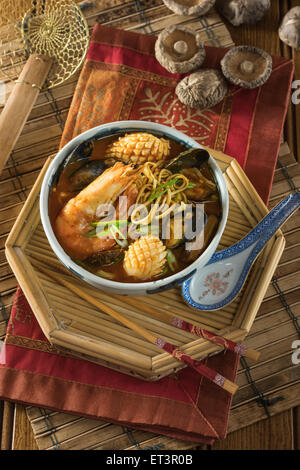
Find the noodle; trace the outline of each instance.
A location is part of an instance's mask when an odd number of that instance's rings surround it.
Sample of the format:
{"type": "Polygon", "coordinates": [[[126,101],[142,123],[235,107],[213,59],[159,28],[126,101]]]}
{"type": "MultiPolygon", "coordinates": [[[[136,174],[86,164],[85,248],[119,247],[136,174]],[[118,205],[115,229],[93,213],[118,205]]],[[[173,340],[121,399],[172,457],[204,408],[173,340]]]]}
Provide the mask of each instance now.
{"type": "Polygon", "coordinates": [[[149,224],[154,218],[161,219],[168,215],[172,211],[178,212],[183,211],[187,202],[187,197],[184,191],[189,187],[189,179],[184,175],[180,173],[175,174],[168,170],[160,167],[161,163],[147,162],[143,167],[136,183],[138,187],[139,191],[136,202],[136,206],[131,215],[131,221],[135,224],[149,224]],[[139,218],[142,207],[150,209],[146,217],[139,218]],[[157,213],[163,211],[158,215],[157,213]]]}

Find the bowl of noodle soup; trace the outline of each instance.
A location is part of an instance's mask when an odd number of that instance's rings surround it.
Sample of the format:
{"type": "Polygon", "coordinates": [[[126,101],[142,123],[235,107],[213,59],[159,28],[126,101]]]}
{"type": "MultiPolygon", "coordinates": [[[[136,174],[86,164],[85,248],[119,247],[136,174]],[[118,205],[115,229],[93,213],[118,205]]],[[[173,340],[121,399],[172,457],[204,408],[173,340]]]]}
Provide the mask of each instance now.
{"type": "Polygon", "coordinates": [[[157,123],[141,121],[122,121],[102,125],[80,134],[61,149],[51,163],[44,177],[40,198],[40,211],[43,227],[52,250],[63,265],[74,275],[92,286],[113,293],[125,295],[143,295],[160,292],[180,285],[206,264],[217,249],[227,221],[229,204],[227,185],[221,170],[212,156],[196,141],[175,129],[157,123]]]}

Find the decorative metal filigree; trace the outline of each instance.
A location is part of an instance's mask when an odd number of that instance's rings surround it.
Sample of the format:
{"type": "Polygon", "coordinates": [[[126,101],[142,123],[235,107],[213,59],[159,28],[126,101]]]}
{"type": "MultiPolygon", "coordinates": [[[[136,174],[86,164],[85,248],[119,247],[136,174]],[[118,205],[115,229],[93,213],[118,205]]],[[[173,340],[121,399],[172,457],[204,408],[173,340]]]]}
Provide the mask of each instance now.
{"type": "Polygon", "coordinates": [[[80,9],[73,0],[18,0],[12,1],[0,0],[0,80],[7,82],[15,80],[19,75],[29,55],[35,53],[46,55],[54,60],[47,81],[47,87],[51,88],[69,79],[81,66],[86,54],[89,43],[89,31],[87,23],[80,9]]]}

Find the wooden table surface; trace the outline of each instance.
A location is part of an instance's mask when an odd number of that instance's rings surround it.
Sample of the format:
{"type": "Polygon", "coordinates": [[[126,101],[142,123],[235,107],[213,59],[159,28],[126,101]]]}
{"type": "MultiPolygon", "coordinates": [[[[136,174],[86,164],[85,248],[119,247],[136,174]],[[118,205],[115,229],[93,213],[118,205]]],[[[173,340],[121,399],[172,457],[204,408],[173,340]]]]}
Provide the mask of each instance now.
{"type": "MultiPolygon", "coordinates": [[[[214,444],[212,448],[218,450],[293,450],[300,450],[300,407],[284,412],[230,434],[225,441],[214,444]]],[[[274,55],[281,55],[295,60],[295,80],[300,80],[300,53],[286,46],[279,40],[278,31],[280,20],[289,9],[300,4],[299,0],[271,0],[272,6],[266,17],[259,23],[251,27],[243,27],[235,28],[228,24],[227,25],[236,44],[247,44],[259,47],[274,55]]],[[[38,450],[32,431],[31,426],[26,416],[24,406],[7,403],[0,403],[0,411],[1,449],[28,450],[38,450]]],[[[285,127],[285,139],[293,150],[296,158],[299,162],[300,156],[300,104],[297,106],[290,104],[285,127]]]]}

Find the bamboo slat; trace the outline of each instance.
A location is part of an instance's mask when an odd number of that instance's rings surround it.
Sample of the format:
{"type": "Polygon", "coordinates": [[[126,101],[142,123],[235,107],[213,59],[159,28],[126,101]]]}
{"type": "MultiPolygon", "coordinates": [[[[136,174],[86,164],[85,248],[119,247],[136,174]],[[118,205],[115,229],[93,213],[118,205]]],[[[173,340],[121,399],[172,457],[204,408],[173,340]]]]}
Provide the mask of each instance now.
{"type": "Polygon", "coordinates": [[[293,410],[288,410],[275,416],[268,420],[258,422],[249,427],[233,433],[229,434],[226,440],[217,442],[212,446],[212,450],[253,450],[257,451],[262,450],[266,451],[287,450],[295,450],[294,446],[293,425],[293,410]]]}
{"type": "Polygon", "coordinates": [[[15,405],[13,403],[7,402],[3,402],[2,421],[2,426],[1,439],[0,446],[1,450],[10,450],[12,446],[13,432],[13,422],[15,405]]]}

